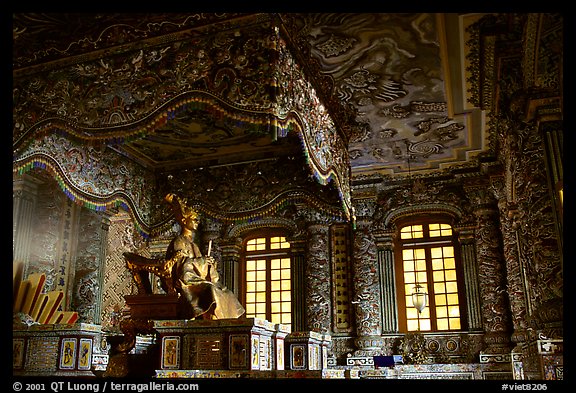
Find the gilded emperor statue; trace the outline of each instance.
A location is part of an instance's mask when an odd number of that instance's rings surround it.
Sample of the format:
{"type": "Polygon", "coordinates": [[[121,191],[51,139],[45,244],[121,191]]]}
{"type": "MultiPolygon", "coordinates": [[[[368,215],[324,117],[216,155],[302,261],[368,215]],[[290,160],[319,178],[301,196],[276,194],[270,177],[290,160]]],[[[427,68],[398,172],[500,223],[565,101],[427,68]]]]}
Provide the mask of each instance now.
{"type": "Polygon", "coordinates": [[[176,220],[181,228],[180,233],[170,242],[164,258],[154,259],[147,258],[134,253],[124,253],[127,267],[132,274],[137,285],[139,294],[152,294],[152,288],[149,277],[151,273],[159,277],[161,285],[165,292],[169,294],[179,294],[185,301],[184,317],[189,318],[214,319],[237,318],[246,313],[234,293],[221,284],[216,261],[212,256],[203,256],[195,240],[195,236],[199,223],[199,215],[197,211],[187,205],[187,200],[169,192],[164,199],[172,208],[176,220]]]}

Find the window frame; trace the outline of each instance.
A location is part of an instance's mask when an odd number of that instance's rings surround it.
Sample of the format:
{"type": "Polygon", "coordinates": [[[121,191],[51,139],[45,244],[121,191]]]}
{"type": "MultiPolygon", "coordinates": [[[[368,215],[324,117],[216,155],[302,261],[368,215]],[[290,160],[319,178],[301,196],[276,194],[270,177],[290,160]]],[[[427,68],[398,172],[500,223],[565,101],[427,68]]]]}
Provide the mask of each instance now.
{"type": "Polygon", "coordinates": [[[437,333],[466,331],[468,327],[467,318],[465,279],[462,263],[461,249],[454,223],[450,217],[438,215],[418,215],[399,219],[396,223],[394,255],[395,264],[395,281],[397,289],[398,324],[399,332],[405,333],[416,332],[437,333]],[[454,254],[459,309],[460,329],[439,330],[437,326],[436,303],[433,291],[433,273],[430,249],[441,246],[452,246],[454,254]],[[426,291],[428,295],[426,308],[429,308],[430,322],[430,330],[408,330],[408,323],[405,285],[404,278],[404,266],[403,253],[405,249],[425,249],[426,275],[428,288],[426,291]],[[401,229],[411,225],[423,225],[423,238],[401,239],[401,229]],[[429,224],[447,224],[451,226],[452,234],[448,236],[429,237],[429,224]]]}
{"type": "Polygon", "coordinates": [[[293,326],[294,315],[293,286],[293,271],[294,267],[291,249],[291,244],[290,248],[270,249],[270,245],[272,237],[287,237],[287,231],[279,229],[259,229],[246,234],[243,238],[241,243],[240,264],[239,263],[240,272],[239,299],[242,305],[246,308],[247,283],[247,260],[254,256],[262,256],[262,259],[266,259],[266,319],[271,321],[272,317],[272,312],[271,308],[272,304],[271,297],[271,277],[270,273],[271,269],[270,263],[271,259],[290,258],[290,326],[293,326]],[[266,238],[266,246],[264,250],[247,251],[247,245],[249,241],[257,238],[266,238]]]}

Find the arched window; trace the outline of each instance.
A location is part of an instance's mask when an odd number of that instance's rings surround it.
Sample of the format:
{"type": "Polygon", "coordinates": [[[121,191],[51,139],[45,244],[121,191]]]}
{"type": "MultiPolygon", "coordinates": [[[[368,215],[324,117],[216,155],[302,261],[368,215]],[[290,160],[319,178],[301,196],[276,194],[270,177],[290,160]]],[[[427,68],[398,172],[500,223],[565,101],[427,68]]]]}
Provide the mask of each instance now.
{"type": "Polygon", "coordinates": [[[275,234],[261,234],[245,239],[243,254],[243,273],[242,298],[246,311],[246,318],[262,318],[274,323],[279,323],[291,325],[291,269],[290,244],[283,235],[275,234]]]}
{"type": "Polygon", "coordinates": [[[465,314],[464,287],[457,239],[450,224],[441,220],[428,221],[422,220],[418,222],[399,224],[396,252],[396,276],[398,292],[399,320],[399,329],[404,332],[419,331],[443,331],[462,330],[466,321],[465,314]],[[420,313],[415,306],[415,294],[418,291],[426,293],[426,305],[420,313]]]}

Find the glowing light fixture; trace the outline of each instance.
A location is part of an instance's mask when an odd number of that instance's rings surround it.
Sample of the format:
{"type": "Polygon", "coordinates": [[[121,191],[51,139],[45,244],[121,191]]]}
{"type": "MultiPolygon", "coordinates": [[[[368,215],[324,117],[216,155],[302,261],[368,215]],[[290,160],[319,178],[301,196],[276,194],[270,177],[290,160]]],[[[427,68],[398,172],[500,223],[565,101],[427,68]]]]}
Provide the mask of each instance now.
{"type": "Polygon", "coordinates": [[[418,311],[420,313],[424,310],[427,304],[427,293],[420,290],[423,288],[420,284],[416,284],[415,289],[411,296],[412,296],[412,301],[413,305],[418,311]]]}

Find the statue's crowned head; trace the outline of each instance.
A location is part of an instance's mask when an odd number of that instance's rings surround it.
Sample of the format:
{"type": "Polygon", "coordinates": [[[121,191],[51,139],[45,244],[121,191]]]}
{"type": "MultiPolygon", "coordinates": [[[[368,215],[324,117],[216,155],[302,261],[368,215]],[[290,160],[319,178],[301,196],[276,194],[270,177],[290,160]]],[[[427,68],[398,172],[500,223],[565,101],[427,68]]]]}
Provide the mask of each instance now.
{"type": "Polygon", "coordinates": [[[194,209],[190,207],[189,207],[184,204],[185,205],[181,205],[182,216],[186,219],[198,219],[199,215],[199,213],[194,209]]]}
{"type": "Polygon", "coordinates": [[[188,206],[186,198],[181,198],[175,194],[171,193],[166,195],[165,199],[172,207],[174,211],[176,217],[179,222],[183,223],[189,221],[197,221],[199,217],[199,212],[192,207],[188,206]]]}

